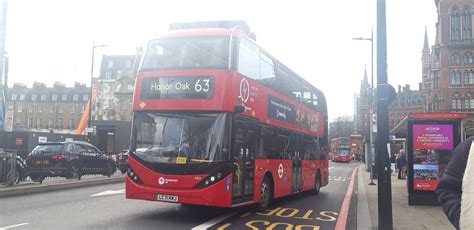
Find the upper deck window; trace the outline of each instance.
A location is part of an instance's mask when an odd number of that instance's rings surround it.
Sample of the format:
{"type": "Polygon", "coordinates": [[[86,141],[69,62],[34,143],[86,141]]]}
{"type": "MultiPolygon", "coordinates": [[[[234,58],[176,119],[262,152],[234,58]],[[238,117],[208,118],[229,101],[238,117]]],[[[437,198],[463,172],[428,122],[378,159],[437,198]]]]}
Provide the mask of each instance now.
{"type": "Polygon", "coordinates": [[[177,69],[224,69],[228,68],[229,44],[229,38],[224,36],[201,36],[197,37],[187,37],[167,38],[151,41],[150,43],[144,60],[142,69],[146,70],[177,69]]]}

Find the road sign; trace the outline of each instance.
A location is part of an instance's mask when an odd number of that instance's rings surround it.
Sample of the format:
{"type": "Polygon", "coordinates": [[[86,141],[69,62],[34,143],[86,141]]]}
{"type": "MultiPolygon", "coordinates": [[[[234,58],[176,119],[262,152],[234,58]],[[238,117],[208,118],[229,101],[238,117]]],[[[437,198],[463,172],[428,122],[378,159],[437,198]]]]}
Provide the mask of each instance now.
{"type": "Polygon", "coordinates": [[[15,141],[16,145],[23,145],[23,138],[16,138],[15,141]]]}

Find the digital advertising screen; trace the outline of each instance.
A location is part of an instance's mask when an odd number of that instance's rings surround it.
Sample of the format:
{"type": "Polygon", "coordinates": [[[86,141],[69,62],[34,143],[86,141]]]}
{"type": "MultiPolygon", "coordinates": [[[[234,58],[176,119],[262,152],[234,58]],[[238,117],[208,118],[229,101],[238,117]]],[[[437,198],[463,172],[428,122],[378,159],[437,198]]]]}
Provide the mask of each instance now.
{"type": "Polygon", "coordinates": [[[446,167],[451,159],[452,152],[454,148],[454,127],[450,124],[413,124],[413,189],[415,190],[434,191],[435,190],[439,180],[442,176],[446,167]]]}

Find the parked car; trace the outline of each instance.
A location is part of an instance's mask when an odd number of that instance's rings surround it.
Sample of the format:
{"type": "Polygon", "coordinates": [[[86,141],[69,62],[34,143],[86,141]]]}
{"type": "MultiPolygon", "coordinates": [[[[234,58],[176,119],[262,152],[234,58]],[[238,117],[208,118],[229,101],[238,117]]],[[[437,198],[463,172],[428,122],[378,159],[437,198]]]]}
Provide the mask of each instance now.
{"type": "Polygon", "coordinates": [[[123,150],[118,154],[117,155],[116,160],[118,168],[122,174],[125,174],[127,171],[129,167],[128,164],[128,150],[123,150]]]}
{"type": "Polygon", "coordinates": [[[42,183],[45,177],[58,177],[74,178],[80,180],[83,175],[90,174],[101,174],[105,176],[112,176],[116,170],[116,164],[112,157],[106,155],[94,146],[86,142],[76,141],[71,142],[51,142],[38,144],[26,158],[27,167],[25,169],[25,174],[29,176],[34,181],[42,183]]]}

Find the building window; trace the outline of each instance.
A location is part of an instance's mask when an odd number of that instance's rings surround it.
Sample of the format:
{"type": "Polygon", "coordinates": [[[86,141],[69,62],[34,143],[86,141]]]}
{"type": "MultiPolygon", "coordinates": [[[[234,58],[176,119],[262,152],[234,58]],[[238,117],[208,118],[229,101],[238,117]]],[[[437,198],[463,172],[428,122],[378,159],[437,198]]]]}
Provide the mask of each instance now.
{"type": "Polygon", "coordinates": [[[47,95],[43,94],[41,96],[41,101],[45,101],[46,100],[46,96],[47,95]]]}
{"type": "Polygon", "coordinates": [[[82,114],[85,110],[85,105],[82,105],[81,108],[81,112],[82,114]]]}
{"type": "Polygon", "coordinates": [[[57,128],[59,129],[63,129],[64,125],[63,124],[63,118],[58,118],[57,123],[57,128]]]}
{"type": "Polygon", "coordinates": [[[461,21],[459,13],[457,11],[457,7],[454,7],[452,11],[453,11],[453,14],[450,15],[450,33],[451,41],[458,40],[462,37],[460,37],[461,31],[461,21]]]}
{"type": "Polygon", "coordinates": [[[460,110],[461,108],[461,106],[462,102],[460,96],[459,98],[459,94],[455,93],[452,97],[452,109],[455,110],[460,110]]]}
{"type": "Polygon", "coordinates": [[[129,103],[129,101],[127,100],[122,100],[120,103],[122,111],[123,110],[130,108],[128,107],[129,103]]]}
{"type": "Polygon", "coordinates": [[[130,61],[126,61],[125,66],[125,68],[130,69],[132,68],[132,62],[130,61]]]}
{"type": "Polygon", "coordinates": [[[78,101],[79,99],[79,95],[75,94],[73,96],[73,101],[78,101]]]}
{"type": "Polygon", "coordinates": [[[24,101],[25,99],[25,94],[20,94],[20,101],[24,101]]]}
{"type": "Polygon", "coordinates": [[[62,101],[67,101],[68,96],[65,94],[61,96],[62,101]]]}
{"type": "Polygon", "coordinates": [[[37,100],[37,96],[38,95],[34,94],[32,95],[31,96],[31,101],[36,101],[37,100]]]}
{"type": "Polygon", "coordinates": [[[109,60],[107,64],[107,68],[110,68],[108,69],[113,68],[114,64],[112,60],[109,60]]]}
{"type": "Polygon", "coordinates": [[[439,77],[437,72],[433,72],[431,73],[432,77],[432,83],[433,81],[432,88],[435,89],[439,89],[439,77]]]}
{"type": "Polygon", "coordinates": [[[451,79],[451,85],[453,86],[457,86],[461,85],[461,75],[460,71],[456,70],[454,71],[452,71],[451,74],[450,79],[451,77],[450,81],[451,79]]]}
{"type": "Polygon", "coordinates": [[[69,129],[75,129],[76,126],[75,119],[70,119],[69,122],[69,129]]]}
{"type": "Polygon", "coordinates": [[[82,100],[85,101],[89,100],[89,95],[87,94],[83,94],[83,96],[82,100]]]}
{"type": "Polygon", "coordinates": [[[36,127],[38,129],[42,129],[42,120],[38,118],[37,120],[36,127]]]}
{"type": "Polygon", "coordinates": [[[76,105],[72,105],[71,108],[70,112],[71,111],[70,113],[75,113],[75,111],[76,105]]]}
{"type": "Polygon", "coordinates": [[[16,101],[17,99],[17,94],[12,94],[12,101],[16,101]]]}
{"type": "Polygon", "coordinates": [[[28,113],[33,113],[33,106],[28,106],[28,113]]]}
{"type": "Polygon", "coordinates": [[[108,71],[107,70],[105,77],[105,79],[112,79],[112,72],[108,71]]]}
{"type": "Polygon", "coordinates": [[[470,10],[465,10],[465,11],[462,18],[463,30],[463,39],[470,39],[472,36],[472,17],[471,12],[468,11],[470,10]]]}
{"type": "Polygon", "coordinates": [[[19,126],[20,124],[21,126],[21,120],[18,116],[16,119],[16,123],[15,124],[19,126]]]}
{"type": "Polygon", "coordinates": [[[56,111],[55,106],[50,106],[49,109],[50,114],[51,113],[55,113],[55,109],[56,111]]]}
{"type": "Polygon", "coordinates": [[[42,113],[43,112],[42,109],[42,105],[37,105],[37,111],[38,113],[42,113]]]}
{"type": "Polygon", "coordinates": [[[58,105],[58,113],[64,113],[63,106],[64,105],[58,105]]]}
{"type": "Polygon", "coordinates": [[[58,95],[54,94],[52,96],[52,101],[57,101],[58,95]]]}
{"type": "Polygon", "coordinates": [[[474,109],[474,99],[470,93],[467,93],[465,96],[464,104],[464,108],[468,110],[474,109]]]}
{"type": "Polygon", "coordinates": [[[474,84],[474,70],[465,70],[463,74],[464,80],[464,84],[466,85],[470,85],[474,84]]]}
{"type": "Polygon", "coordinates": [[[54,122],[53,118],[49,118],[48,121],[48,127],[49,129],[53,129],[54,127],[54,122]]]}
{"type": "Polygon", "coordinates": [[[32,128],[33,126],[33,118],[28,118],[27,122],[27,126],[28,128],[32,128]]]}
{"type": "Polygon", "coordinates": [[[450,62],[452,64],[457,64],[457,65],[461,64],[461,59],[458,53],[454,53],[450,58],[451,59],[450,62]]]}
{"type": "Polygon", "coordinates": [[[22,105],[17,105],[17,112],[21,113],[22,111],[23,113],[22,105]]]}

